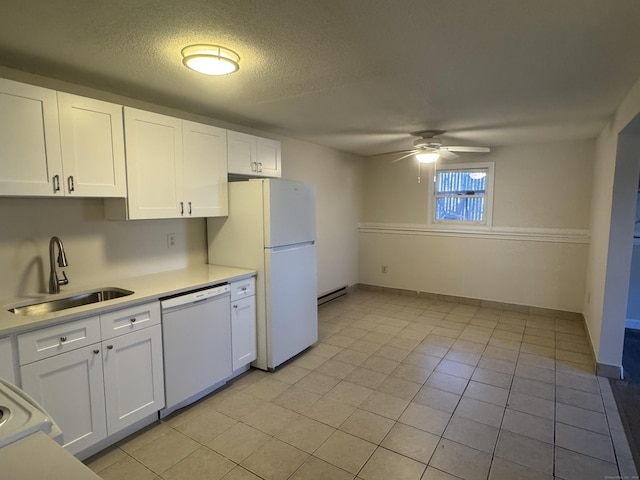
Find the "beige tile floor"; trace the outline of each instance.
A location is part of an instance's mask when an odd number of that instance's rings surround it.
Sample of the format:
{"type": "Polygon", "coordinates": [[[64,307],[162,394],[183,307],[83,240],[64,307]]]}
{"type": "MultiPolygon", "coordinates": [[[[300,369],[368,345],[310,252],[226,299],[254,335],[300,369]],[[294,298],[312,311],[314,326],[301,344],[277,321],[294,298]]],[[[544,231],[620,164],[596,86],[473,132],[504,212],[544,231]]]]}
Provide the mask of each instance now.
{"type": "Polygon", "coordinates": [[[577,320],[503,310],[390,294],[358,290],[319,309],[319,343],[272,374],[254,369],[221,390],[86,461],[104,479],[223,480],[301,480],[305,479],[350,480],[541,479],[581,480],[632,477],[636,472],[608,382],[594,375],[593,360],[583,325],[577,320]]]}

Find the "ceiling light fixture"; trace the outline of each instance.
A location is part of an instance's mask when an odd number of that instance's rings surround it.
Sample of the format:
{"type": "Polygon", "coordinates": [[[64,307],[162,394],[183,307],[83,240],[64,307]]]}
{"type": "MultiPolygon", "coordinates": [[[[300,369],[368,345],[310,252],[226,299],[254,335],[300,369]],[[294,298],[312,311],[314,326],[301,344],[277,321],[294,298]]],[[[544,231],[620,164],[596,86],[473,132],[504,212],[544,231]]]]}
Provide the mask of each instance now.
{"type": "Polygon", "coordinates": [[[468,174],[471,179],[478,180],[483,178],[486,176],[486,172],[472,172],[468,174]]]}
{"type": "Polygon", "coordinates": [[[183,63],[186,67],[200,73],[208,75],[226,75],[236,72],[239,68],[239,62],[240,58],[238,54],[227,48],[217,45],[198,44],[188,46],[182,49],[183,63]]]}
{"type": "Polygon", "coordinates": [[[436,152],[425,152],[421,153],[417,153],[415,156],[419,163],[433,163],[437,161],[440,155],[436,152]]]}

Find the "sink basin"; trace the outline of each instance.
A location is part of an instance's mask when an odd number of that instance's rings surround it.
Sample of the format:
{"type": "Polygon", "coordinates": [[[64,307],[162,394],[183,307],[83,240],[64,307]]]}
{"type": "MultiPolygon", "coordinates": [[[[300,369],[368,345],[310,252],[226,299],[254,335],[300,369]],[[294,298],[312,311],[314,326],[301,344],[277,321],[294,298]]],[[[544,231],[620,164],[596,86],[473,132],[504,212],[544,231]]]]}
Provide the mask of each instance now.
{"type": "Polygon", "coordinates": [[[130,295],[134,293],[133,291],[117,288],[106,288],[104,289],[94,290],[77,294],[70,296],[53,300],[16,307],[8,310],[10,312],[19,315],[31,316],[36,315],[42,315],[53,312],[118,298],[130,295]]]}

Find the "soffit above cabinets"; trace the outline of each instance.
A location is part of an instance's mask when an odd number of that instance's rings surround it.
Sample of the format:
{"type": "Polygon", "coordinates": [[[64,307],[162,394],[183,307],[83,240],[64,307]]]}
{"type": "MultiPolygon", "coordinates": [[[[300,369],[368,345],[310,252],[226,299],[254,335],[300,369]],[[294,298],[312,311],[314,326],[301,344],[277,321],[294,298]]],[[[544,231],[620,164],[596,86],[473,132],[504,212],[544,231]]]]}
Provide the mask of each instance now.
{"type": "Polygon", "coordinates": [[[410,132],[428,129],[447,130],[446,140],[456,144],[498,145],[595,137],[640,75],[640,3],[636,0],[542,0],[535,2],[504,0],[473,1],[411,0],[384,2],[377,0],[284,0],[276,2],[183,0],[158,2],[119,0],[100,2],[36,0],[4,4],[0,21],[0,63],[5,66],[197,114],[366,155],[411,147],[410,132]],[[182,66],[181,48],[200,42],[225,45],[240,54],[240,71],[228,76],[210,77],[195,73],[182,66]]]}

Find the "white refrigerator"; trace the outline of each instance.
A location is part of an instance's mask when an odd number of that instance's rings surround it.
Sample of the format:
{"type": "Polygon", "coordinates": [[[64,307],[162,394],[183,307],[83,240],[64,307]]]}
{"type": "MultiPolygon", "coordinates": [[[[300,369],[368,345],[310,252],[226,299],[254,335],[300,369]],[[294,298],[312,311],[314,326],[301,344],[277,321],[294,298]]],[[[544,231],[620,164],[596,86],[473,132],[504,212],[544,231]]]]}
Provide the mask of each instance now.
{"type": "Polygon", "coordinates": [[[253,179],[229,184],[229,216],[225,218],[208,218],[207,223],[209,263],[252,269],[256,270],[257,359],[252,366],[270,371],[304,350],[317,341],[317,272],[315,194],[315,185],[281,179],[253,179]]]}

